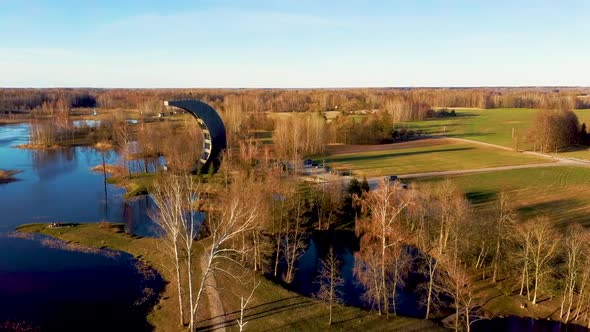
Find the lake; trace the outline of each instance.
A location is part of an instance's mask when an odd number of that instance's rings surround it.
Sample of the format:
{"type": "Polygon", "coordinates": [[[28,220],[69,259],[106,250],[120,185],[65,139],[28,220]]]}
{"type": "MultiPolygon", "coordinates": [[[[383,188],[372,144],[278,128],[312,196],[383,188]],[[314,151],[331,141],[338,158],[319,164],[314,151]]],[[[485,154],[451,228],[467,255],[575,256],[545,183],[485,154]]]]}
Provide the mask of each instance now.
{"type": "MultiPolygon", "coordinates": [[[[20,224],[39,222],[95,222],[103,220],[125,223],[128,232],[143,236],[155,235],[155,226],[145,213],[151,208],[151,201],[146,197],[128,202],[122,198],[123,190],[111,185],[104,186],[103,174],[92,172],[90,168],[102,162],[102,155],[97,150],[87,147],[78,147],[45,151],[16,149],[11,146],[28,143],[29,125],[24,124],[0,126],[0,169],[20,170],[17,181],[0,185],[0,330],[11,324],[15,324],[41,331],[147,331],[152,330],[146,320],[147,313],[155,303],[163,283],[161,277],[153,273],[146,274],[128,254],[105,252],[79,252],[65,249],[58,245],[47,246],[47,238],[24,239],[12,236],[11,232],[20,224]]],[[[116,155],[112,154],[106,157],[107,164],[116,162],[116,155]]]]}

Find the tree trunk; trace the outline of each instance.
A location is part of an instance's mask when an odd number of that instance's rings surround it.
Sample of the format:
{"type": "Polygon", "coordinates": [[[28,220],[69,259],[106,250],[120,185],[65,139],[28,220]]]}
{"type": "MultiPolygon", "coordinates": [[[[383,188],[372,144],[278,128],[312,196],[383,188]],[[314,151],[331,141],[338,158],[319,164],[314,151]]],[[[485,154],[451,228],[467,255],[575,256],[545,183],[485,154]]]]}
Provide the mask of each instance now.
{"type": "Polygon", "coordinates": [[[528,280],[527,276],[528,264],[528,244],[527,247],[525,249],[525,253],[523,267],[521,278],[521,284],[520,293],[519,293],[522,297],[524,289],[525,285],[525,280],[526,278],[527,287],[528,289],[528,280]]]}
{"type": "Polygon", "coordinates": [[[179,305],[179,309],[180,325],[183,326],[184,324],[184,313],[183,308],[182,293],[181,288],[180,267],[180,262],[178,252],[178,247],[176,242],[174,242],[173,247],[174,245],[175,265],[176,272],[177,288],[179,305]]]}
{"type": "Polygon", "coordinates": [[[382,234],[382,238],[381,269],[381,284],[383,299],[383,308],[387,316],[389,316],[388,299],[388,294],[386,284],[386,276],[385,261],[386,241],[385,234],[382,234]]]}
{"type": "Polygon", "coordinates": [[[539,268],[538,263],[537,266],[535,268],[535,274],[534,279],[535,277],[534,284],[534,289],[533,293],[534,293],[533,297],[532,304],[536,304],[537,297],[537,293],[539,277],[539,268]]]}
{"type": "Polygon", "coordinates": [[[494,259],[493,273],[492,278],[492,282],[495,283],[497,282],[497,276],[500,254],[500,235],[498,235],[496,243],[496,249],[494,259]]]}
{"type": "Polygon", "coordinates": [[[433,259],[430,257],[427,258],[431,261],[428,263],[429,273],[429,280],[427,296],[427,303],[426,310],[425,319],[429,319],[431,304],[432,295],[433,287],[434,280],[433,280],[435,272],[436,266],[436,262],[433,262],[433,259]]]}
{"type": "MultiPolygon", "coordinates": [[[[193,295],[192,282],[193,278],[192,273],[192,266],[191,253],[190,250],[187,254],[187,261],[188,279],[189,297],[189,301],[192,307],[194,302],[193,301],[193,295]]],[[[190,323],[191,331],[193,330],[194,324],[194,315],[191,315],[190,319],[190,323]]]]}

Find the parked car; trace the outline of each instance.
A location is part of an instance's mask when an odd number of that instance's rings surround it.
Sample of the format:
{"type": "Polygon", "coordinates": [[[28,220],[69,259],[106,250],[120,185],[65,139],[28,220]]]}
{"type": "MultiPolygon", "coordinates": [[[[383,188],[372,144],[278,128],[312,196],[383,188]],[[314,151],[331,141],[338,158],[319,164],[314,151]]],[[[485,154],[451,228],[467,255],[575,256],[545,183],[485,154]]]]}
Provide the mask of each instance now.
{"type": "Polygon", "coordinates": [[[404,183],[399,180],[398,176],[394,175],[390,175],[389,178],[389,184],[391,185],[395,183],[398,180],[404,190],[408,188],[407,184],[404,183]]]}

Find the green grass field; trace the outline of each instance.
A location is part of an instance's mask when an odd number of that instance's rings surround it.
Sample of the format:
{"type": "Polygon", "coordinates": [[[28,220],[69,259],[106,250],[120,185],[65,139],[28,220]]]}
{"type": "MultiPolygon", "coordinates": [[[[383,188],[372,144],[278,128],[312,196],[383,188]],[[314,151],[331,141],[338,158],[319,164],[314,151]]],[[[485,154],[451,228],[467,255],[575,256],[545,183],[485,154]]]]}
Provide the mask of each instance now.
{"type": "MultiPolygon", "coordinates": [[[[541,215],[547,215],[558,224],[563,225],[573,222],[579,223],[585,226],[590,226],[590,168],[576,167],[560,167],[535,168],[511,170],[467,175],[454,176],[449,178],[461,188],[469,199],[479,208],[485,208],[493,201],[501,191],[507,192],[515,206],[521,219],[525,219],[541,215]]],[[[414,181],[419,185],[423,183],[442,181],[441,177],[414,181]]]]}
{"type": "MultiPolygon", "coordinates": [[[[513,127],[516,136],[519,142],[519,149],[527,149],[528,147],[525,141],[526,133],[532,122],[534,115],[537,111],[533,109],[509,108],[501,109],[456,109],[457,116],[445,118],[411,122],[403,122],[398,125],[400,128],[405,127],[415,130],[421,130],[428,134],[435,135],[443,134],[452,137],[462,138],[514,148],[515,143],[512,137],[512,133],[513,127]]],[[[590,110],[574,110],[581,122],[590,125],[590,110]]]]}
{"type": "Polygon", "coordinates": [[[588,160],[590,160],[590,147],[575,147],[570,150],[552,154],[559,157],[572,158],[588,160]]]}
{"type": "Polygon", "coordinates": [[[363,148],[366,152],[344,153],[332,154],[323,159],[335,169],[352,170],[355,175],[377,176],[394,174],[399,175],[426,172],[471,169],[489,167],[549,162],[545,159],[526,155],[516,152],[470,143],[458,142],[445,139],[431,139],[429,140],[416,141],[416,146],[406,143],[402,145],[392,144],[390,149],[384,150],[370,151],[373,146],[363,148]]]}

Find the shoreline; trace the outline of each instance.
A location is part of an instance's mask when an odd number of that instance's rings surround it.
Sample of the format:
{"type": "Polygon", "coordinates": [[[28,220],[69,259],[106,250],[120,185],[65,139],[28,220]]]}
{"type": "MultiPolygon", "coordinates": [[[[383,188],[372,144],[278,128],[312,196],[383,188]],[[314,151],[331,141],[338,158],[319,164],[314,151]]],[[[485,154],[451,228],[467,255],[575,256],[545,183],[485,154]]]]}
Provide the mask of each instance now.
{"type": "Polygon", "coordinates": [[[126,234],[124,230],[124,224],[101,222],[99,223],[77,224],[67,227],[48,227],[51,223],[37,223],[20,225],[15,229],[15,233],[30,234],[41,234],[62,241],[72,248],[86,247],[95,250],[107,249],[127,253],[144,266],[153,270],[160,275],[164,283],[157,300],[154,305],[147,313],[147,321],[158,331],[181,331],[173,323],[167,324],[167,317],[173,314],[172,310],[175,304],[173,300],[175,295],[168,285],[171,279],[163,265],[165,255],[157,249],[156,238],[147,238],[126,234]]]}

